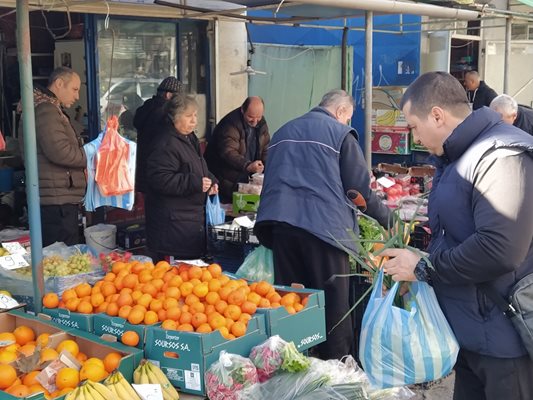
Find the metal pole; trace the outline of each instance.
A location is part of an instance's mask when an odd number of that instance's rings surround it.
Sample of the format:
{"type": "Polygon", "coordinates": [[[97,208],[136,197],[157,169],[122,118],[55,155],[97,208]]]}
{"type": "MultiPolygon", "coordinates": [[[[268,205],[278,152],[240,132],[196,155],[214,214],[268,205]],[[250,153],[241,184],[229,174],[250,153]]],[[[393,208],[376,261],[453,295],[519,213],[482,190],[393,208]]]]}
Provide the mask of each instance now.
{"type": "Polygon", "coordinates": [[[373,68],[372,64],[373,46],[373,11],[366,11],[365,14],[365,92],[365,106],[364,110],[365,122],[365,151],[364,151],[369,171],[371,171],[372,165],[371,143],[372,107],[372,72],[373,68]]]}
{"type": "Polygon", "coordinates": [[[508,95],[510,90],[509,84],[510,80],[510,66],[511,42],[512,18],[507,16],[506,20],[505,31],[505,41],[504,64],[504,73],[503,92],[508,95]]]}
{"type": "Polygon", "coordinates": [[[34,307],[36,313],[40,312],[42,304],[41,294],[44,289],[43,275],[40,267],[42,259],[42,241],[37,159],[36,134],[35,115],[34,110],[31,53],[29,13],[29,0],[17,0],[16,4],[17,24],[17,43],[21,93],[24,146],[26,189],[29,217],[34,298],[34,307]]]}

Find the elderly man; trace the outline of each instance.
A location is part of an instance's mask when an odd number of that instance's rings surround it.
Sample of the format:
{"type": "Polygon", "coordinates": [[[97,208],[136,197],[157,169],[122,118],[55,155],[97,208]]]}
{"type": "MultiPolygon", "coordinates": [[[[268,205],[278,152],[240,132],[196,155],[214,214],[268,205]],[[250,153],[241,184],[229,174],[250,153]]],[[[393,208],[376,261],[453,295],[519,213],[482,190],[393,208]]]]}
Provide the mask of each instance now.
{"type": "Polygon", "coordinates": [[[482,80],[480,78],[480,74],[476,71],[470,71],[465,74],[465,81],[464,83],[466,88],[469,101],[473,110],[476,110],[484,106],[489,106],[491,102],[498,94],[491,88],[482,80]]]}
{"type": "Polygon", "coordinates": [[[432,237],[428,250],[430,265],[419,254],[407,249],[388,249],[381,254],[392,258],[383,264],[384,270],[396,281],[425,281],[432,284],[440,305],[460,344],[460,351],[456,365],[454,400],[493,400],[502,399],[525,400],[533,398],[533,363],[511,321],[489,298],[481,284],[489,285],[503,298],[507,298],[511,288],[523,277],[533,272],[533,187],[533,137],[510,125],[502,123],[500,115],[487,107],[472,112],[463,89],[454,77],[444,72],[431,72],[422,75],[409,86],[402,99],[401,106],[406,119],[412,130],[414,140],[422,144],[434,155],[437,168],[429,198],[429,214],[432,237]]]}
{"type": "Polygon", "coordinates": [[[533,135],[533,109],[522,105],[518,105],[514,98],[505,94],[503,94],[496,97],[490,104],[490,108],[501,114],[503,121],[509,124],[511,124],[519,128],[532,135],[533,135]]]}
{"type": "Polygon", "coordinates": [[[86,183],[85,170],[87,163],[82,141],[72,125],[68,115],[64,112],[63,107],[70,108],[79,98],[80,78],[71,68],[61,67],[54,70],[49,78],[49,83],[46,88],[38,86],[34,89],[34,97],[37,147],[37,157],[39,172],[39,181],[41,212],[42,237],[44,247],[57,241],[71,245],[79,243],[78,210],[86,190],[86,183]]]}
{"type": "Polygon", "coordinates": [[[359,230],[356,213],[352,204],[352,194],[360,193],[366,201],[366,213],[375,218],[384,226],[389,225],[390,212],[374,194],[370,188],[370,177],[362,151],[357,141],[357,132],[348,125],[353,113],[354,102],[352,97],[343,90],[334,90],[325,94],[319,105],[306,114],[287,123],[274,134],[269,150],[269,163],[266,169],[262,194],[255,229],[261,243],[273,250],[276,283],[286,285],[296,282],[325,291],[327,341],[318,346],[319,357],[337,359],[354,352],[355,334],[350,315],[337,326],[350,309],[349,298],[349,279],[335,276],[350,273],[349,259],[346,249],[357,252],[357,247],[353,237],[357,237],[359,230]]]}
{"type": "Polygon", "coordinates": [[[237,183],[242,182],[247,183],[251,174],[263,172],[267,156],[267,147],[270,141],[270,135],[264,115],[264,101],[259,97],[248,97],[241,106],[227,114],[216,126],[209,141],[205,155],[210,170],[219,180],[221,201],[229,204],[232,200],[232,193],[237,190],[237,183]]]}

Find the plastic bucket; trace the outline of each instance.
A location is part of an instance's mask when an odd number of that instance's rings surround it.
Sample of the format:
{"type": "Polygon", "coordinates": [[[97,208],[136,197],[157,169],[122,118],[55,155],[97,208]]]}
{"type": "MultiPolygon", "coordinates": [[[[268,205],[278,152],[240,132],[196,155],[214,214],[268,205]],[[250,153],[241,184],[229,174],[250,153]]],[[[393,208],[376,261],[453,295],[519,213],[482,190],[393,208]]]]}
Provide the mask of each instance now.
{"type": "Polygon", "coordinates": [[[98,225],[91,226],[84,229],[84,233],[86,244],[97,252],[106,254],[112,251],[116,248],[116,233],[117,229],[115,225],[105,224],[96,224],[98,225]]]}
{"type": "Polygon", "coordinates": [[[1,168],[0,171],[0,192],[8,192],[12,190],[13,186],[13,172],[14,172],[12,168],[1,168]]]}

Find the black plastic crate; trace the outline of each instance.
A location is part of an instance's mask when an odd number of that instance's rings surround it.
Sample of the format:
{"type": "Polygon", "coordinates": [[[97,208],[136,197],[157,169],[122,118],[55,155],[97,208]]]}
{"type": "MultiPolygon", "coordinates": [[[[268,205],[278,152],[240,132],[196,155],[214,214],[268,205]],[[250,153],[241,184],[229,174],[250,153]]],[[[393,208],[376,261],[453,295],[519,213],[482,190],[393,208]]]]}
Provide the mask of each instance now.
{"type": "Polygon", "coordinates": [[[249,239],[250,235],[250,229],[242,227],[238,229],[233,229],[225,228],[224,225],[216,225],[214,226],[208,226],[208,237],[210,241],[215,242],[220,241],[234,243],[247,243],[249,239]]]}
{"type": "Polygon", "coordinates": [[[208,252],[213,262],[220,264],[223,270],[229,272],[236,272],[237,270],[242,264],[247,255],[257,247],[257,245],[244,243],[231,242],[223,240],[208,240],[208,252]]]}

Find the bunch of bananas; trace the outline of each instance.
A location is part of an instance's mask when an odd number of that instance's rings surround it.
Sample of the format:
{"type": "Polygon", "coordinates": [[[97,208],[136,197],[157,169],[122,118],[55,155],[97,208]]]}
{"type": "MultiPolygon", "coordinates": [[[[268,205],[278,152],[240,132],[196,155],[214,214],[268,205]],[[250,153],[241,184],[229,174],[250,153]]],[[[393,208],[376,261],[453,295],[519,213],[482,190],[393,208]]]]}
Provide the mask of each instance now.
{"type": "Polygon", "coordinates": [[[112,391],[102,384],[86,380],[79,385],[76,389],[70,392],[65,396],[65,400],[120,400],[112,391]]]}
{"type": "Polygon", "coordinates": [[[2,247],[0,247],[0,256],[6,256],[10,255],[9,251],[2,247]]]}
{"type": "Polygon", "coordinates": [[[134,372],[133,379],[135,384],[157,384],[161,385],[164,400],[179,400],[179,394],[169,381],[165,374],[156,366],[147,360],[143,360],[134,372]]]}
{"type": "Polygon", "coordinates": [[[118,400],[141,400],[131,385],[129,384],[120,371],[116,370],[104,381],[104,385],[115,395],[118,400]]]}
{"type": "Polygon", "coordinates": [[[396,121],[400,116],[402,111],[398,110],[389,110],[382,113],[376,117],[376,125],[381,126],[394,126],[396,121]]]}

